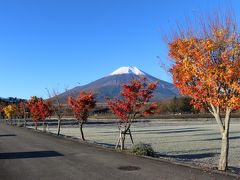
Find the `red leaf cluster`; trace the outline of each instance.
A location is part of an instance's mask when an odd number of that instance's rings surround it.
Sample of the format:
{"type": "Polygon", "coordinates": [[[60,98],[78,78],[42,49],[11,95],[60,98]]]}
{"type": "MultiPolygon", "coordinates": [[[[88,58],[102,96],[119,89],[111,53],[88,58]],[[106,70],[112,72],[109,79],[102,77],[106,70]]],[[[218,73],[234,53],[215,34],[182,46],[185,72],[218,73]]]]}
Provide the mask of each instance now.
{"type": "Polygon", "coordinates": [[[136,115],[148,115],[153,114],[157,107],[156,104],[150,104],[149,108],[146,103],[147,103],[153,95],[152,95],[157,85],[157,82],[152,82],[148,83],[145,77],[141,79],[136,79],[132,80],[129,84],[123,84],[122,87],[121,96],[122,94],[123,99],[107,99],[108,106],[115,115],[120,119],[120,123],[127,123],[131,122],[135,119],[136,115]]]}
{"type": "Polygon", "coordinates": [[[31,114],[32,117],[35,122],[36,123],[41,120],[41,121],[45,121],[48,116],[49,118],[52,114],[52,111],[50,107],[50,104],[46,101],[45,101],[41,98],[39,98],[35,96],[33,96],[28,102],[28,106],[30,110],[31,114]]]}
{"type": "Polygon", "coordinates": [[[68,97],[68,103],[69,107],[73,110],[75,118],[79,121],[86,122],[89,116],[89,111],[95,107],[96,103],[95,99],[94,98],[94,94],[91,92],[82,91],[79,96],[75,99],[71,96],[68,97]]]}

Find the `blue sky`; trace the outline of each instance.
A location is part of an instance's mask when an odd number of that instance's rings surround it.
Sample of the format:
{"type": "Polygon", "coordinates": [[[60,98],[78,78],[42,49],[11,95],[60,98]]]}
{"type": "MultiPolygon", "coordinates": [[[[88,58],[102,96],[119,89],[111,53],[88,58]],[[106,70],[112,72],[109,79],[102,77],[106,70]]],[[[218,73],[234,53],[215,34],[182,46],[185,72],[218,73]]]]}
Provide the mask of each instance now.
{"type": "Polygon", "coordinates": [[[158,78],[171,82],[171,77],[160,68],[160,61],[168,65],[167,48],[162,38],[163,34],[170,32],[177,22],[183,22],[187,16],[197,16],[227,7],[235,11],[237,19],[240,15],[240,1],[228,0],[181,0],[183,1],[173,0],[27,0],[0,0],[0,77],[1,81],[0,92],[0,97],[12,97],[28,98],[33,95],[48,97],[45,88],[51,89],[56,88],[62,90],[66,87],[71,88],[79,85],[83,85],[107,75],[116,69],[121,66],[136,66],[148,73],[158,78]]]}

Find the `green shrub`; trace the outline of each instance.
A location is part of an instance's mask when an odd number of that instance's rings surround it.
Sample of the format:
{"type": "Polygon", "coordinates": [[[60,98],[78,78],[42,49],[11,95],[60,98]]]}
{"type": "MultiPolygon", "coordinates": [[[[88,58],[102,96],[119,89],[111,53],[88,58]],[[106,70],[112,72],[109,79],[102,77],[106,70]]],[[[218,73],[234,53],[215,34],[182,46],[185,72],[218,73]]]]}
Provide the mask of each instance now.
{"type": "Polygon", "coordinates": [[[153,149],[151,145],[152,144],[145,144],[141,142],[138,143],[132,146],[132,148],[130,150],[131,153],[137,155],[149,156],[154,157],[155,154],[153,149]]]}

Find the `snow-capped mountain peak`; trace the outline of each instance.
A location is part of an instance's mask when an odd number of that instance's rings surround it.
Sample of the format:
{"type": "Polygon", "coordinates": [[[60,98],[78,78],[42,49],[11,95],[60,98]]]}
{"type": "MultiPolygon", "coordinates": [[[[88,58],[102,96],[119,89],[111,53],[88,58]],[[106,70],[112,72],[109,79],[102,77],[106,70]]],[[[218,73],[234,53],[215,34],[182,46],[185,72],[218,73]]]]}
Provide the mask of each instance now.
{"type": "Polygon", "coordinates": [[[129,74],[134,74],[139,76],[144,75],[146,75],[146,73],[145,73],[136,67],[132,66],[130,67],[121,67],[116,70],[110,74],[110,76],[113,75],[129,74]]]}

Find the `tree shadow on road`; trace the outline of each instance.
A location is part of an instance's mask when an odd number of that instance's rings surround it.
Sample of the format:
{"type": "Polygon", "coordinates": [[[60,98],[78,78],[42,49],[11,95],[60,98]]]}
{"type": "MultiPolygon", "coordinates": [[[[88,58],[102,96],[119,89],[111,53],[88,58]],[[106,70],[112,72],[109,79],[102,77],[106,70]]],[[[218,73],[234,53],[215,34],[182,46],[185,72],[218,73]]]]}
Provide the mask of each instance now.
{"type": "MultiPolygon", "coordinates": [[[[219,141],[223,139],[220,138],[211,138],[202,140],[200,141],[219,141]]],[[[229,137],[230,140],[240,139],[240,136],[232,136],[234,137],[229,137]]]]}
{"type": "MultiPolygon", "coordinates": [[[[198,128],[173,128],[169,129],[139,129],[141,130],[133,129],[132,131],[133,133],[137,133],[152,134],[164,134],[181,133],[192,132],[196,132],[200,131],[200,132],[204,131],[208,131],[209,130],[198,128]]],[[[107,133],[105,134],[118,132],[117,130],[115,131],[110,131],[102,132],[103,133],[107,133]]]]}
{"type": "Polygon", "coordinates": [[[159,153],[158,155],[157,153],[157,157],[161,157],[172,158],[180,160],[189,161],[195,159],[200,159],[214,157],[218,155],[220,153],[203,153],[187,154],[178,154],[174,155],[168,154],[163,154],[159,153]]]}
{"type": "Polygon", "coordinates": [[[180,130],[170,131],[166,131],[160,132],[162,131],[156,132],[146,132],[146,134],[169,134],[182,133],[186,133],[195,132],[208,131],[204,129],[190,129],[188,130],[180,130]]]}
{"type": "Polygon", "coordinates": [[[230,171],[233,173],[238,174],[240,174],[240,168],[235,167],[231,166],[229,166],[228,169],[230,171]]]}
{"type": "Polygon", "coordinates": [[[15,134],[0,134],[0,137],[8,137],[17,136],[15,134]]]}
{"type": "Polygon", "coordinates": [[[184,131],[193,130],[197,130],[200,128],[196,128],[192,127],[194,128],[172,128],[168,129],[170,128],[166,129],[147,129],[133,130],[133,132],[144,132],[142,133],[149,132],[162,132],[167,133],[165,132],[180,131],[184,131]]]}
{"type": "Polygon", "coordinates": [[[30,151],[28,152],[14,152],[4,153],[0,153],[0,159],[18,159],[35,158],[39,158],[50,157],[54,157],[63,156],[63,155],[55,151],[30,151]]]}
{"type": "Polygon", "coordinates": [[[106,147],[111,148],[115,148],[115,145],[113,144],[100,142],[94,142],[95,144],[106,147]]]}

